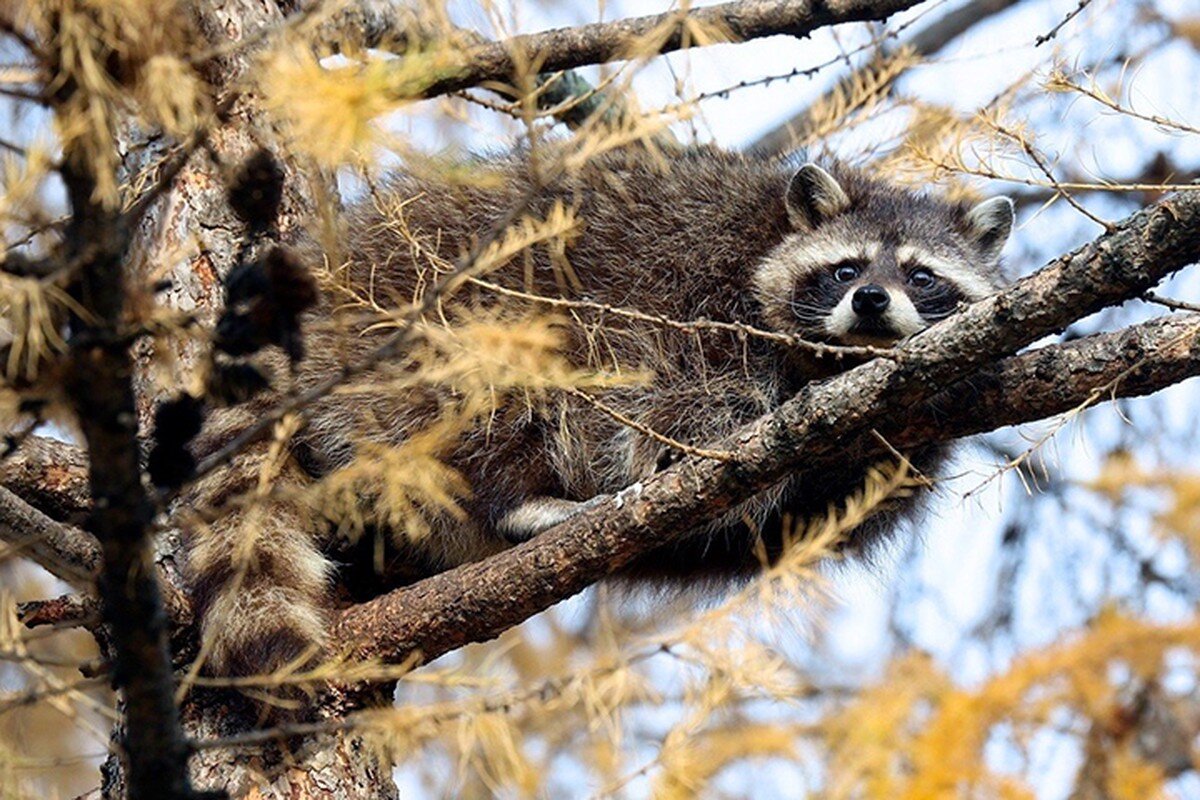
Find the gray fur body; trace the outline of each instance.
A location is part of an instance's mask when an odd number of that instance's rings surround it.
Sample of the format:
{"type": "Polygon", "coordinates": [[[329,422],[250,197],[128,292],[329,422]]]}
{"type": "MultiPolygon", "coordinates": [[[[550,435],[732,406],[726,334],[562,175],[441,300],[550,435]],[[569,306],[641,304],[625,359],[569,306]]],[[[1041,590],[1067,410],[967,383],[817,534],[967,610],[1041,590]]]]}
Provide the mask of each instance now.
{"type": "MultiPolygon", "coordinates": [[[[661,162],[640,151],[607,155],[533,193],[528,215],[542,219],[557,199],[576,209],[584,228],[566,251],[574,284],[545,249],[537,247],[487,277],[508,288],[632,309],[672,319],[735,322],[827,342],[887,344],[914,332],[1001,285],[997,256],[1012,223],[1011,203],[990,201],[970,209],[891,187],[844,168],[823,169],[694,147],[661,162]],[[933,273],[933,284],[917,286],[919,270],[933,273]]],[[[389,535],[384,570],[370,541],[351,546],[334,534],[338,527],[280,499],[261,516],[264,529],[238,557],[239,514],[193,531],[189,564],[214,672],[240,674],[269,671],[312,646],[320,649],[336,582],[349,596],[362,596],[486,556],[564,520],[590,500],[645,479],[671,461],[671,449],[576,398],[557,395],[545,403],[504,406],[462,440],[447,461],[471,483],[466,520],[435,516],[429,534],[413,542],[389,535]]],[[[853,365],[767,340],[723,331],[688,332],[594,313],[571,328],[569,354],[573,363],[605,369],[650,369],[655,378],[647,385],[604,391],[600,399],[642,425],[691,446],[715,446],[741,426],[776,407],[804,385],[853,365]]],[[[861,487],[867,467],[848,452],[844,469],[796,476],[635,564],[629,576],[705,584],[744,579],[760,569],[758,536],[771,558],[781,552],[781,515],[812,517],[861,487]]],[[[306,486],[350,462],[358,441],[397,444],[432,421],[439,403],[435,393],[378,391],[332,396],[316,404],[283,469],[283,480],[306,486]]],[[[386,192],[409,201],[403,212],[408,230],[450,262],[507,214],[530,191],[524,163],[514,158],[479,165],[494,174],[492,188],[469,188],[396,175],[386,192]]],[[[345,246],[352,285],[372,288],[376,296],[412,300],[431,282],[429,263],[367,203],[347,213],[345,246]]],[[[296,379],[300,386],[313,383],[378,343],[380,335],[346,335],[327,328],[309,333],[309,355],[296,379]]],[[[263,457],[251,454],[203,481],[190,502],[207,503],[252,487],[263,457]]],[[[197,446],[214,449],[279,398],[269,395],[219,415],[197,446]]],[[[911,501],[877,517],[854,535],[855,548],[877,540],[916,510],[911,501]]],[[[935,474],[945,455],[941,447],[908,454],[924,473],[935,474]]],[[[470,285],[459,296],[479,306],[499,303],[493,292],[470,285]]]]}

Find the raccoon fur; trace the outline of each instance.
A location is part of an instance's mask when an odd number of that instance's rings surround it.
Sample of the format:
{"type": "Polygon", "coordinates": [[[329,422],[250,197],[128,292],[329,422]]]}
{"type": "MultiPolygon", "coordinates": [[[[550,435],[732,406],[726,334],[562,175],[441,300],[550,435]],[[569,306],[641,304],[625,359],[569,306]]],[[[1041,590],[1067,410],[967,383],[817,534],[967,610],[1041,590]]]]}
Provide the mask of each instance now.
{"type": "MultiPolygon", "coordinates": [[[[576,210],[583,228],[563,254],[536,246],[490,273],[487,279],[510,289],[631,309],[672,320],[734,322],[827,343],[890,345],[1001,287],[1000,253],[1014,222],[1012,201],[1000,197],[972,206],[904,190],[842,165],[793,165],[778,159],[693,146],[662,160],[640,149],[610,153],[534,188],[525,158],[515,154],[475,165],[489,180],[464,184],[404,174],[392,176],[383,196],[403,202],[403,226],[368,201],[347,210],[344,237],[349,285],[409,303],[431,283],[429,260],[400,231],[416,232],[440,257],[452,262],[524,199],[529,216],[541,219],[557,200],[576,210]]],[[[285,454],[253,447],[195,485],[182,504],[200,508],[257,490],[265,469],[284,490],[272,492],[253,508],[187,524],[187,570],[206,647],[208,672],[224,675],[264,674],[322,649],[332,610],[340,603],[482,558],[535,535],[583,509],[589,501],[642,480],[671,462],[671,449],[569,394],[500,409],[463,437],[445,460],[471,485],[460,515],[431,514],[428,533],[416,538],[387,531],[348,542],[338,521],[324,518],[301,503],[302,490],[349,463],[363,444],[397,445],[432,422],[439,408],[437,396],[371,387],[369,377],[354,394],[333,393],[317,402],[285,454]]],[[[602,401],[647,428],[692,446],[714,445],[743,425],[775,408],[805,386],[857,363],[729,330],[685,331],[623,317],[601,315],[571,327],[568,355],[579,366],[652,370],[651,382],[599,392],[602,401]]],[[[781,517],[819,515],[861,486],[867,468],[848,452],[842,469],[795,474],[763,494],[636,561],[625,578],[716,586],[750,577],[782,550],[781,517]]],[[[292,380],[297,389],[314,384],[377,345],[382,334],[357,330],[353,323],[316,325],[338,317],[335,300],[324,301],[307,333],[309,353],[292,380]]],[[[216,415],[195,443],[199,455],[213,451],[280,398],[269,393],[216,415]]],[[[881,514],[855,532],[850,546],[865,549],[915,513],[915,499],[881,514]]],[[[925,474],[935,474],[947,451],[935,445],[905,455],[925,474]]],[[[459,299],[483,307],[500,301],[479,286],[467,286],[459,299]]]]}

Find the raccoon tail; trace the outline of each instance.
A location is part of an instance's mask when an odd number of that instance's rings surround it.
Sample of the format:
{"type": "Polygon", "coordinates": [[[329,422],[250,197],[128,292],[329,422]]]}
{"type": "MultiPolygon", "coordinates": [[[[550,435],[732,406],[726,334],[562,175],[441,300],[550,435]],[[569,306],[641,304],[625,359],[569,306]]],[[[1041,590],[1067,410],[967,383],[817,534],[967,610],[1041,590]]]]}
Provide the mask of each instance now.
{"type": "MultiPolygon", "coordinates": [[[[300,467],[290,460],[273,466],[265,444],[201,480],[189,496],[189,509],[197,513],[183,525],[186,539],[186,571],[201,632],[205,671],[215,675],[241,677],[272,674],[284,667],[304,667],[314,662],[327,645],[329,581],[333,565],[321,550],[318,530],[312,516],[288,488],[302,486],[306,479],[300,467]],[[211,522],[204,521],[203,509],[221,509],[211,522]],[[266,484],[262,476],[268,476],[274,491],[267,495],[257,489],[266,484]]],[[[278,693],[281,705],[302,706],[300,687],[290,687],[278,693]]]]}

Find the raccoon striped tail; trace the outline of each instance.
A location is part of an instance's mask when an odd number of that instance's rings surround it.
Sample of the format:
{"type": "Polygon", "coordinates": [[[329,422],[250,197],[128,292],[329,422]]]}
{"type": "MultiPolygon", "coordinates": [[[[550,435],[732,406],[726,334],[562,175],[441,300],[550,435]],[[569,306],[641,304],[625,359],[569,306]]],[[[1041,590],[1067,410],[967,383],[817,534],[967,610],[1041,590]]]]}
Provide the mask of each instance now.
{"type": "MultiPolygon", "coordinates": [[[[271,675],[286,667],[295,668],[310,665],[326,646],[329,581],[332,565],[322,551],[312,518],[291,493],[277,491],[285,484],[300,485],[304,479],[300,468],[289,462],[278,467],[271,496],[254,496],[264,469],[269,469],[265,447],[234,459],[231,464],[200,481],[192,498],[196,511],[251,500],[246,506],[217,513],[215,522],[196,521],[185,524],[187,562],[186,569],[201,630],[204,671],[217,676],[242,677],[271,675]]],[[[282,701],[280,707],[301,705],[303,687],[284,685],[280,690],[248,689],[246,693],[267,701],[272,694],[282,701]]],[[[271,717],[280,714],[264,708],[271,717]]]]}

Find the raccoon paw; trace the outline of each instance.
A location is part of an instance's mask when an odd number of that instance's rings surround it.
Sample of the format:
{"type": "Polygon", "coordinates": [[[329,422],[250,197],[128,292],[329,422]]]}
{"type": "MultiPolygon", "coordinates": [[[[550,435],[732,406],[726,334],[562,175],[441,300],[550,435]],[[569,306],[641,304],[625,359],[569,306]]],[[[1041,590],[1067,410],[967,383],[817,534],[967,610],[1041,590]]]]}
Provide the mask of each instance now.
{"type": "Polygon", "coordinates": [[[506,514],[497,525],[497,529],[504,538],[514,544],[523,542],[596,505],[604,499],[606,495],[601,495],[586,501],[574,501],[548,497],[539,497],[526,501],[506,514]]]}

